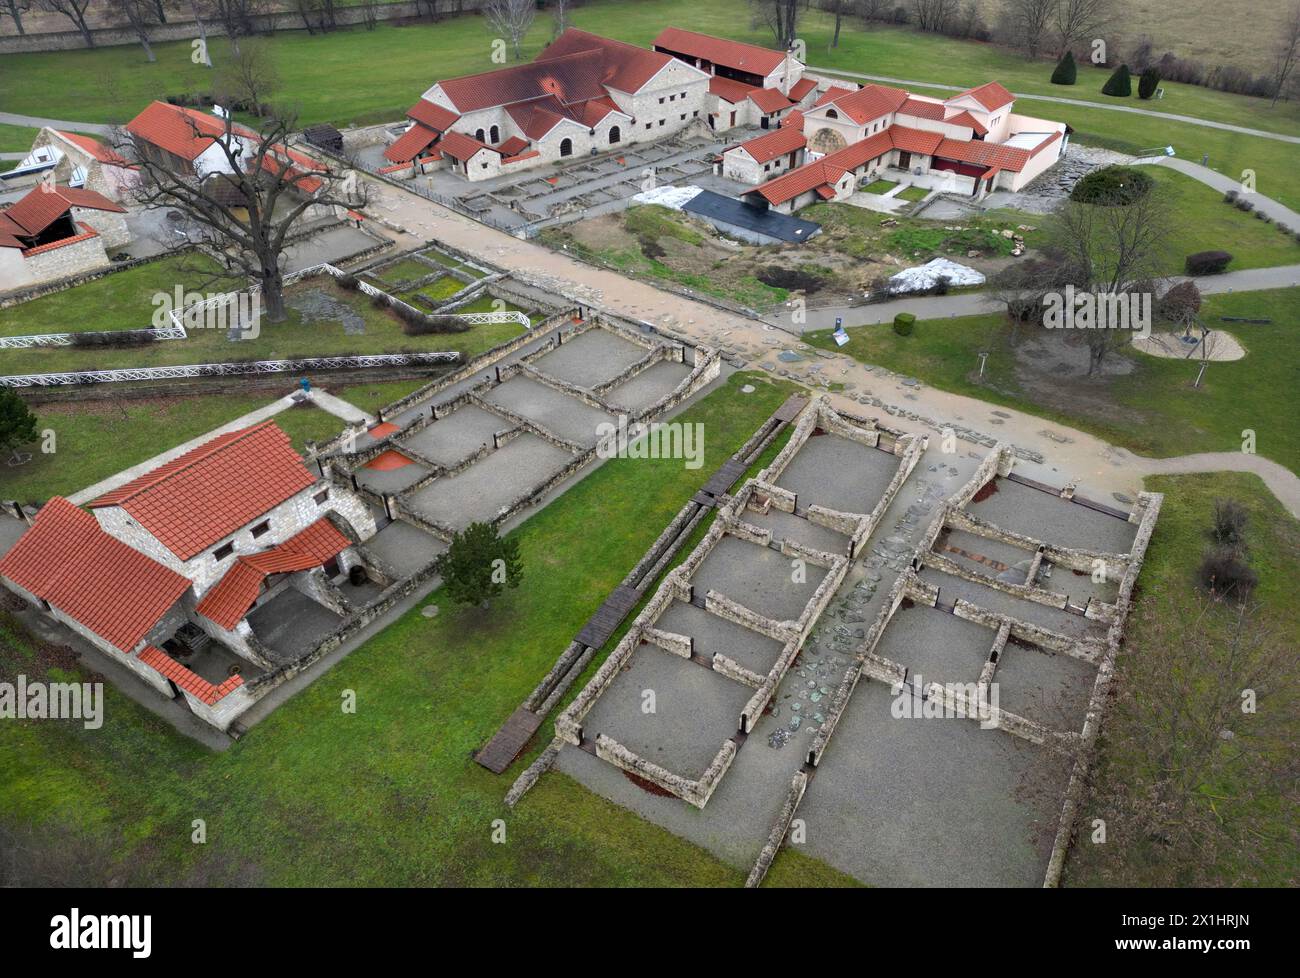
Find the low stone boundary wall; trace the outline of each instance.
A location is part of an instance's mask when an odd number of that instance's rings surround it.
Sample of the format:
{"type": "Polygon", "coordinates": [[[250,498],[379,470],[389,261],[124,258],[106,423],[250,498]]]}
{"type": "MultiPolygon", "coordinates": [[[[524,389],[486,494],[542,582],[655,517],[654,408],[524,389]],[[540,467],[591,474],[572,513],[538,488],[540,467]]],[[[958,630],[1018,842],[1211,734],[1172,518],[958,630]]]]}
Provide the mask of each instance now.
{"type": "Polygon", "coordinates": [[[792,823],[796,812],[806,792],[809,780],[808,774],[801,770],[796,772],[771,830],[769,836],[745,882],[745,888],[756,888],[761,884],[782,845],[792,823]]]}

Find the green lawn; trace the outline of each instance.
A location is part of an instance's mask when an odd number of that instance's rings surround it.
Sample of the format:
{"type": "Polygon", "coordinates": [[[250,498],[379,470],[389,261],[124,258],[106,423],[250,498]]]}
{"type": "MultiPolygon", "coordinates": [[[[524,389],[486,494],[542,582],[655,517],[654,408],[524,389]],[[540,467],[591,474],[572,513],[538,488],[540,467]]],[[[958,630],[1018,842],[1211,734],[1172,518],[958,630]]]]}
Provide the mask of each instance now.
{"type": "MultiPolygon", "coordinates": [[[[558,772],[547,775],[513,812],[501,802],[511,778],[531,756],[500,778],[477,766],[470,757],[525,696],[605,595],[634,564],[679,506],[787,395],[789,388],[754,374],[739,374],[680,418],[705,424],[705,465],[694,471],[670,460],[613,459],[517,529],[525,570],[524,585],[484,611],[453,609],[440,592],[430,598],[444,610],[431,620],[414,609],[329,671],[221,755],[208,753],[109,689],[104,727],[92,732],[73,724],[14,721],[0,726],[0,818],[10,824],[37,824],[43,837],[78,840],[115,853],[110,871],[120,880],[155,885],[204,879],[211,884],[247,879],[270,885],[740,885],[744,873],[583,789],[558,772]],[[206,819],[209,840],[202,848],[189,843],[193,818],[206,819]],[[344,688],[358,695],[355,716],[338,709],[344,688]],[[493,818],[506,821],[507,842],[492,844],[493,818]],[[749,396],[738,393],[742,382],[757,386],[749,396]]],[[[774,884],[846,882],[822,865],[794,852],[778,861],[774,884]]],[[[9,630],[6,671],[36,672],[30,644],[9,630]]]]}
{"type": "Polygon", "coordinates": [[[1241,361],[1211,363],[1201,389],[1191,387],[1199,367],[1195,362],[1157,358],[1125,349],[1115,355],[1133,363],[1132,373],[1074,387],[1042,377],[1037,389],[1026,384],[1015,359],[1004,317],[998,314],[934,321],[918,321],[911,337],[899,337],[886,325],[849,328],[850,344],[837,349],[828,329],[805,334],[808,343],[827,350],[838,349],[863,362],[878,364],[947,390],[1027,411],[1069,426],[1082,428],[1141,454],[1160,457],[1212,451],[1240,451],[1244,429],[1255,431],[1258,453],[1300,472],[1300,428],[1286,420],[1294,413],[1289,405],[1298,380],[1296,350],[1300,332],[1296,289],[1217,295],[1207,298],[1201,314],[1210,326],[1234,333],[1249,352],[1241,361]],[[1223,315],[1272,319],[1269,325],[1222,323],[1216,318],[1223,315]],[[990,350],[984,383],[976,380],[979,351],[990,350]]]}
{"type": "MultiPolygon", "coordinates": [[[[1112,839],[1108,845],[1093,845],[1083,833],[1066,864],[1066,885],[1177,886],[1208,872],[1209,878],[1200,885],[1227,886],[1247,885],[1294,886],[1298,871],[1294,813],[1265,774],[1248,765],[1237,773],[1241,783],[1205,785],[1202,805],[1210,806],[1234,843],[1225,847],[1213,866],[1205,867],[1199,852],[1150,844],[1150,840],[1112,839]]],[[[1214,500],[1228,498],[1242,503],[1249,511],[1248,538],[1252,564],[1261,577],[1254,596],[1259,612],[1292,648],[1300,642],[1300,610],[1291,594],[1300,575],[1300,523],[1288,514],[1258,477],[1240,472],[1150,478],[1145,487],[1166,496],[1139,581],[1140,595],[1195,588],[1196,569],[1205,548],[1214,500]]],[[[1147,743],[1131,717],[1110,717],[1102,729],[1099,765],[1103,796],[1110,783],[1134,784],[1143,770],[1142,758],[1134,754],[1147,743]]],[[[1136,614],[1131,620],[1126,645],[1117,661],[1117,683],[1124,683],[1131,668],[1129,652],[1151,644],[1148,621],[1136,614]]],[[[1203,625],[1226,638],[1230,609],[1217,609],[1203,625]]],[[[1294,751],[1295,711],[1289,710],[1280,746],[1281,751],[1294,751]]],[[[1261,711],[1287,711],[1290,703],[1261,700],[1261,711]]],[[[1092,818],[1106,813],[1086,809],[1092,818]]]]}
{"type": "MultiPolygon", "coordinates": [[[[262,318],[257,337],[232,341],[225,329],[191,328],[187,339],[154,342],[142,346],[30,348],[5,352],[5,372],[30,373],[337,355],[437,351],[458,351],[468,359],[518,335],[520,327],[512,323],[478,325],[463,333],[407,335],[392,311],[376,308],[365,294],[346,291],[323,276],[292,284],[285,292],[290,306],[285,323],[273,324],[262,318]],[[291,306],[295,296],[321,291],[352,309],[364,322],[364,333],[347,333],[340,318],[308,318],[291,306]]],[[[0,329],[11,334],[73,330],[81,326],[95,329],[148,327],[155,307],[149,299],[155,290],[171,295],[172,283],[181,277],[172,263],[179,259],[167,259],[122,272],[0,312],[0,329]],[[86,319],[87,308],[96,310],[94,319],[86,319]]]]}
{"type": "MultiPolygon", "coordinates": [[[[279,31],[271,41],[283,90],[278,100],[298,109],[300,122],[368,123],[395,119],[433,80],[492,68],[490,36],[481,17],[468,16],[427,24],[346,30],[319,36],[279,31]]],[[[210,72],[191,63],[189,42],[154,44],[157,64],[146,64],[137,46],[9,56],[0,60],[0,109],[99,122],[126,122],[151,98],[210,89],[210,72]]],[[[925,82],[969,86],[997,79],[1019,92],[1055,95],[1104,104],[1116,104],[1099,93],[1108,71],[1081,64],[1078,85],[1066,88],[1050,85],[1051,62],[1027,63],[1017,54],[995,46],[874,25],[868,30],[848,20],[836,50],[829,49],[831,18],[815,11],[802,14],[799,31],[813,65],[925,82]]],[[[1256,171],[1259,191],[1300,209],[1300,190],[1291,178],[1295,145],[1168,120],[1025,99],[1017,107],[1019,112],[1071,122],[1081,139],[1131,151],[1173,143],[1180,156],[1197,160],[1209,153],[1211,166],[1236,177],[1247,167],[1256,171]]],[[[770,46],[771,32],[754,24],[744,0],[658,0],[635,3],[607,0],[573,10],[574,25],[638,44],[648,44],[663,26],[671,24],[770,46]]],[[[1291,100],[1271,109],[1266,100],[1231,95],[1198,87],[1165,83],[1166,97],[1158,103],[1127,99],[1122,104],[1295,135],[1300,133],[1300,105],[1291,100]]],[[[538,16],[524,46],[531,58],[550,38],[550,19],[538,16]]],[[[224,39],[212,40],[213,60],[227,57],[224,39]]]]}
{"type": "Polygon", "coordinates": [[[29,150],[40,131],[36,128],[7,124],[0,124],[0,152],[25,152],[29,150]]]}

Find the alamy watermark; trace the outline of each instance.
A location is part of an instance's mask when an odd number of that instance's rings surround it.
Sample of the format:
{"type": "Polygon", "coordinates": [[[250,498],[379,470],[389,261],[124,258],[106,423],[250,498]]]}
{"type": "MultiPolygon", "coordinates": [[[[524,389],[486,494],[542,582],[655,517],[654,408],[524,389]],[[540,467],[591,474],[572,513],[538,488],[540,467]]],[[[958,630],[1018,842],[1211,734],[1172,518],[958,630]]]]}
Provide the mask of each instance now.
{"type": "Polygon", "coordinates": [[[999,691],[997,682],[979,682],[932,684],[927,688],[920,673],[910,678],[910,684],[896,683],[891,688],[892,695],[891,714],[895,719],[946,719],[957,718],[978,720],[982,729],[994,729],[998,727],[999,705],[999,691]]]}
{"type": "Polygon", "coordinates": [[[617,422],[602,422],[595,428],[598,439],[596,452],[599,458],[662,459],[684,459],[686,469],[698,469],[703,465],[704,443],[703,423],[661,422],[629,422],[627,415],[619,414],[617,422]]]}
{"type": "Polygon", "coordinates": [[[1049,292],[1044,294],[1041,301],[1044,307],[1043,324],[1047,329],[1120,329],[1132,331],[1135,336],[1145,338],[1151,334],[1153,301],[1151,292],[1130,292],[1096,293],[1076,290],[1072,285],[1067,285],[1063,292],[1049,292]]]}
{"type": "Polygon", "coordinates": [[[15,682],[0,682],[0,719],[65,719],[82,720],[86,729],[99,729],[103,721],[103,683],[50,683],[39,681],[29,681],[25,675],[20,674],[15,682]]]}
{"type": "Polygon", "coordinates": [[[157,291],[150,300],[155,308],[152,318],[153,327],[160,330],[170,328],[173,324],[172,312],[176,314],[182,325],[187,331],[195,329],[214,329],[239,332],[241,339],[255,340],[260,334],[261,303],[259,294],[245,292],[204,294],[196,292],[186,292],[182,285],[176,285],[172,293],[157,291]]]}

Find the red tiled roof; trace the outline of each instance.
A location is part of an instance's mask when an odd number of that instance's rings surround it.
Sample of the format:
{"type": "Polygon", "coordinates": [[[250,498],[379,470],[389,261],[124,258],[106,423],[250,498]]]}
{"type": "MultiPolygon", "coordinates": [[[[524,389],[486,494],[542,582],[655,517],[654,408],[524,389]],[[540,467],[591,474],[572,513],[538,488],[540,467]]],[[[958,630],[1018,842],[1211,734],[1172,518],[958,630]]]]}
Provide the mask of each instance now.
{"type": "Polygon", "coordinates": [[[857,90],[841,95],[833,100],[836,109],[844,113],[860,125],[900,109],[908,99],[908,94],[905,90],[879,85],[871,84],[857,90]]]}
{"type": "Polygon", "coordinates": [[[109,165],[124,166],[129,166],[130,162],[112,149],[92,137],[80,134],[55,130],[60,137],[76,146],[98,161],[109,165]]]}
{"type": "Polygon", "coordinates": [[[898,111],[916,117],[936,121],[943,121],[946,109],[944,102],[932,102],[917,98],[910,95],[898,111]]]}
{"type": "MultiPolygon", "coordinates": [[[[76,225],[81,232],[73,236],[46,243],[35,247],[23,248],[22,253],[24,258],[41,254],[98,237],[98,232],[89,225],[83,222],[76,225]]],[[[3,234],[0,234],[0,247],[4,246],[3,234]]]]}
{"type": "Polygon", "coordinates": [[[858,89],[833,85],[815,99],[813,107],[819,107],[830,102],[832,102],[857,90],[858,89]]]}
{"type": "Polygon", "coordinates": [[[928,155],[933,155],[938,146],[943,142],[944,138],[941,133],[933,132],[895,124],[890,126],[886,130],[892,142],[894,148],[907,152],[928,155]]]}
{"type": "Polygon", "coordinates": [[[468,161],[480,150],[492,148],[462,133],[452,131],[443,135],[438,144],[439,151],[444,155],[449,156],[460,161],[468,161]]]}
{"type": "Polygon", "coordinates": [[[802,77],[790,87],[789,98],[795,102],[799,102],[817,87],[817,83],[813,78],[802,77]]]}
{"type": "Polygon", "coordinates": [[[634,94],[673,60],[670,56],[573,28],[569,28],[538,55],[536,62],[548,61],[579,51],[596,52],[600,55],[602,66],[600,81],[619,91],[634,94]]]}
{"type": "Polygon", "coordinates": [[[743,143],[734,148],[743,150],[759,163],[765,163],[806,146],[806,140],[802,132],[795,128],[779,128],[743,143]]]}
{"type": "Polygon", "coordinates": [[[406,111],[406,116],[414,121],[439,132],[444,132],[449,130],[454,122],[459,118],[457,114],[434,103],[422,99],[406,111]]]}
{"type": "Polygon", "coordinates": [[[982,136],[988,134],[988,129],[968,111],[963,111],[942,121],[944,121],[950,124],[970,127],[974,133],[982,136]]]}
{"type": "Polygon", "coordinates": [[[74,207],[120,213],[125,213],[125,209],[96,192],[84,189],[55,186],[52,190],[39,185],[18,201],[0,213],[0,218],[16,227],[19,233],[35,237],[74,207]]]}
{"type": "Polygon", "coordinates": [[[797,128],[802,132],[804,118],[802,110],[797,109],[793,109],[780,121],[780,126],[784,128],[787,127],[797,128]]]}
{"type": "Polygon", "coordinates": [[[294,536],[275,547],[259,553],[239,557],[218,583],[208,591],[196,607],[197,612],[229,631],[244,617],[259,595],[263,580],[270,574],[307,570],[323,564],[350,546],[350,541],[326,518],[321,518],[294,536]]]}
{"type": "Polygon", "coordinates": [[[243,684],[242,676],[235,675],[216,685],[205,680],[154,646],[147,646],[139,653],[138,660],[154,669],[174,683],[177,687],[194,696],[207,705],[214,705],[243,684]]]}
{"type": "Polygon", "coordinates": [[[715,64],[759,75],[767,75],[781,66],[786,55],[782,52],[673,27],[667,27],[657,36],[653,43],[655,48],[711,62],[715,64]]]}
{"type": "Polygon", "coordinates": [[[189,559],[315,483],[283,431],[270,421],[255,426],[223,434],[89,503],[92,508],[120,506],[182,561],[189,559]]]}
{"type": "Polygon", "coordinates": [[[1000,83],[993,81],[962,92],[948,101],[952,101],[965,97],[971,97],[987,111],[993,111],[1013,102],[1015,97],[1000,83]]]}
{"type": "Polygon", "coordinates": [[[1031,158],[1035,156],[1040,152],[1062,137],[1062,131],[1057,129],[1031,150],[1029,154],[1031,158]]]}
{"type": "Polygon", "coordinates": [[[189,580],[104,532],[94,516],[57,496],[40,509],[32,526],[0,562],[0,574],[48,603],[123,652],[131,652],[190,586],[189,580]]]}
{"type": "Polygon", "coordinates": [[[517,136],[511,136],[499,145],[496,150],[504,156],[515,156],[527,149],[529,145],[528,141],[517,136]]]}
{"type": "Polygon", "coordinates": [[[889,134],[892,126],[874,135],[791,171],[751,191],[759,193],[772,204],[784,203],[812,190],[817,190],[828,200],[833,194],[820,191],[823,186],[827,188],[839,181],[847,171],[853,170],[891,150],[894,146],[889,134]]]}
{"type": "Polygon", "coordinates": [[[749,99],[755,103],[763,113],[768,114],[777,112],[790,107],[793,103],[776,88],[755,89],[749,93],[749,99]]]}
{"type": "MultiPolygon", "coordinates": [[[[213,143],[214,139],[225,135],[227,124],[221,119],[209,114],[155,100],[127,124],[126,128],[130,133],[183,159],[194,160],[213,143]]],[[[231,132],[255,140],[258,135],[246,128],[231,122],[231,132]]]]}
{"type": "Polygon", "coordinates": [[[755,87],[735,80],[716,76],[710,78],[708,92],[730,103],[735,104],[742,102],[758,89],[755,87]]]}
{"type": "Polygon", "coordinates": [[[262,169],[305,193],[314,193],[324,185],[324,181],[319,177],[311,174],[326,172],[326,167],[318,161],[280,143],[274,143],[262,157],[262,169]]]}
{"type": "Polygon", "coordinates": [[[418,122],[414,122],[409,130],[395,141],[383,154],[385,158],[397,163],[405,163],[415,158],[432,143],[439,138],[440,133],[418,122]]]}
{"type": "Polygon", "coordinates": [[[933,155],[946,159],[1019,172],[1030,157],[1030,151],[1022,148],[974,140],[968,141],[944,138],[933,155]]]}

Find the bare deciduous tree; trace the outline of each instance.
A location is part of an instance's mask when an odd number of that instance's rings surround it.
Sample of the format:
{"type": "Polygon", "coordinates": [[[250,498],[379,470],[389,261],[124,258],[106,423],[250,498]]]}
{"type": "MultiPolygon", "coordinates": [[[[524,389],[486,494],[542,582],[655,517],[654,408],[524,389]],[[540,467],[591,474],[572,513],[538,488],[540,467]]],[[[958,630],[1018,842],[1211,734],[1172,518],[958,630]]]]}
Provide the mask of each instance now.
{"type": "Polygon", "coordinates": [[[1007,0],[1001,19],[1003,40],[1022,51],[1027,57],[1036,58],[1048,44],[1049,31],[1056,9],[1058,0],[1007,0]]]}
{"type": "Polygon", "coordinates": [[[265,8],[265,0],[201,0],[210,7],[213,17],[221,23],[233,48],[236,52],[240,49],[239,38],[250,36],[254,30],[254,16],[265,8]]]}
{"type": "MultiPolygon", "coordinates": [[[[1048,225],[1049,247],[1062,258],[1063,276],[1067,283],[1095,295],[1120,296],[1154,291],[1171,262],[1170,243],[1173,239],[1173,221],[1166,199],[1156,188],[1124,204],[1117,199],[1093,204],[1067,200],[1048,225]]],[[[1085,329],[1090,353],[1088,374],[1100,371],[1109,352],[1130,338],[1127,329],[1085,329]]]]}
{"type": "MultiPolygon", "coordinates": [[[[240,271],[261,287],[261,298],[270,323],[284,321],[283,258],[286,241],[311,208],[321,206],[364,207],[364,192],[357,190],[355,174],[293,154],[286,148],[296,123],[290,117],[271,119],[255,132],[235,125],[227,116],[222,132],[211,143],[218,148],[220,167],[201,175],[191,170],[175,171],[148,152],[135,153],[140,169],[140,179],[134,191],[136,201],[149,208],[173,208],[197,228],[206,249],[220,253],[230,269],[240,271]]],[[[192,122],[195,136],[210,136],[192,122]]],[[[118,145],[129,146],[129,136],[120,135],[118,145]]]]}
{"type": "Polygon", "coordinates": [[[1296,3],[1288,13],[1281,27],[1276,45],[1271,79],[1272,95],[1271,105],[1275,105],[1286,89],[1289,82],[1292,78],[1297,61],[1300,57],[1300,3],[1296,3]]]}
{"type": "Polygon", "coordinates": [[[911,6],[913,20],[919,30],[942,33],[946,31],[958,12],[959,7],[958,0],[912,0],[911,6]]]}
{"type": "Polygon", "coordinates": [[[70,20],[81,34],[86,43],[87,47],[94,47],[94,39],[85,16],[91,0],[38,0],[39,9],[59,14],[70,20]]]}
{"type": "Polygon", "coordinates": [[[135,35],[145,52],[146,60],[150,63],[157,62],[150,41],[150,32],[157,22],[159,14],[159,5],[153,0],[108,0],[108,7],[120,16],[135,35]]]}
{"type": "Polygon", "coordinates": [[[237,51],[232,51],[232,57],[223,63],[217,71],[214,83],[214,94],[223,105],[244,108],[259,116],[266,114],[266,101],[280,86],[279,76],[268,45],[262,39],[250,39],[237,51]]]}
{"type": "Polygon", "coordinates": [[[1116,16],[1115,0],[1057,0],[1054,21],[1059,40],[1058,55],[1098,36],[1113,26],[1116,16]]]}
{"type": "Polygon", "coordinates": [[[787,51],[797,38],[798,18],[802,4],[797,0],[751,0],[755,22],[767,25],[772,32],[777,47],[787,51]]]}
{"type": "Polygon", "coordinates": [[[522,42],[533,22],[536,10],[534,0],[485,0],[482,12],[490,30],[500,38],[510,43],[516,60],[522,60],[522,42]]]}
{"type": "Polygon", "coordinates": [[[25,35],[26,31],[22,19],[22,15],[31,10],[31,0],[0,0],[0,18],[7,16],[13,20],[17,31],[19,35],[25,35]]]}

